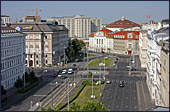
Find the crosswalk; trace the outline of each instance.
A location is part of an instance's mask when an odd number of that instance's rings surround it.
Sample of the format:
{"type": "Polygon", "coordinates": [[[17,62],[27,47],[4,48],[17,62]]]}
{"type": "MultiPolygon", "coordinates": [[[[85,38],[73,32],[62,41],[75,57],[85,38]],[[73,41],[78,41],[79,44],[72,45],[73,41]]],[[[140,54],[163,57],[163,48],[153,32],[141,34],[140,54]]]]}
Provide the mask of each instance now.
{"type": "Polygon", "coordinates": [[[123,81],[125,83],[134,83],[134,84],[139,81],[133,80],[126,80],[114,79],[116,80],[111,80],[112,83],[120,83],[120,81],[123,81]]]}

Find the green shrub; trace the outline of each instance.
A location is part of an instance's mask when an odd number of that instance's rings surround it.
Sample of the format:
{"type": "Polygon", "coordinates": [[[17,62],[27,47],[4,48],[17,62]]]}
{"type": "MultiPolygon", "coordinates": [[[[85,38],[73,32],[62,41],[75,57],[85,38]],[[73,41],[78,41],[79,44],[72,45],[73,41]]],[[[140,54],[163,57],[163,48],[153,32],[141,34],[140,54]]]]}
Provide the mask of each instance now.
{"type": "MultiPolygon", "coordinates": [[[[71,98],[70,97],[69,103],[73,102],[79,95],[86,85],[87,84],[90,82],[88,80],[84,80],[82,83],[82,84],[71,98]]],[[[60,103],[55,109],[55,111],[61,110],[66,107],[68,103],[60,103]]]]}
{"type": "Polygon", "coordinates": [[[26,89],[23,88],[17,92],[17,93],[21,94],[26,92],[37,86],[39,83],[40,82],[36,82],[34,83],[29,85],[24,88],[26,89]]]}

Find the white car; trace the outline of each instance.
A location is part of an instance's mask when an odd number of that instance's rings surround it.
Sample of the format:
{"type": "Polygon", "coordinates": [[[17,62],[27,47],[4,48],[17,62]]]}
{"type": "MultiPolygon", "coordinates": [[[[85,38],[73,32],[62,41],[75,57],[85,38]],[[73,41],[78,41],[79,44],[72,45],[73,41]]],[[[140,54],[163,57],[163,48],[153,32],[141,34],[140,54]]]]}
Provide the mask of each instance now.
{"type": "Polygon", "coordinates": [[[70,68],[68,71],[68,74],[72,74],[73,72],[72,68],[71,70],[70,68]]]}
{"type": "Polygon", "coordinates": [[[109,84],[112,82],[108,80],[107,79],[106,83],[109,84]]]}
{"type": "Polygon", "coordinates": [[[62,70],[62,74],[66,74],[66,70],[62,70]]]}
{"type": "Polygon", "coordinates": [[[58,75],[59,79],[62,75],[58,75]]]}

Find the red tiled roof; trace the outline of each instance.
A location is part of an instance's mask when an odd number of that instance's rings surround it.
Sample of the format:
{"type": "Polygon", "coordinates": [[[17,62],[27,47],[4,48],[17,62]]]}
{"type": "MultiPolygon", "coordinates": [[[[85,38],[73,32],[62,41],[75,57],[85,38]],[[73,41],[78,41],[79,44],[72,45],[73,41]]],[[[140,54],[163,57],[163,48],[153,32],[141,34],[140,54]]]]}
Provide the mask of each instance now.
{"type": "Polygon", "coordinates": [[[119,20],[110,24],[109,24],[105,27],[112,28],[124,28],[133,27],[131,26],[136,27],[140,27],[140,25],[131,21],[124,19],[126,20],[119,20]]]}
{"type": "Polygon", "coordinates": [[[112,38],[121,39],[139,39],[139,37],[140,31],[121,31],[117,32],[113,34],[107,34],[107,38],[112,38]],[[128,33],[132,33],[132,38],[128,38],[128,33]],[[116,37],[115,38],[115,36],[116,36],[116,37]],[[136,37],[137,35],[137,38],[136,37]]]}
{"type": "Polygon", "coordinates": [[[94,37],[94,33],[92,33],[88,36],[90,37],[94,37]]]}
{"type": "MultiPolygon", "coordinates": [[[[111,32],[114,32],[110,30],[105,28],[106,29],[103,29],[96,32],[104,32],[104,35],[106,35],[111,32]]],[[[92,33],[88,36],[93,37],[94,37],[94,34],[96,33],[92,33]]]]}

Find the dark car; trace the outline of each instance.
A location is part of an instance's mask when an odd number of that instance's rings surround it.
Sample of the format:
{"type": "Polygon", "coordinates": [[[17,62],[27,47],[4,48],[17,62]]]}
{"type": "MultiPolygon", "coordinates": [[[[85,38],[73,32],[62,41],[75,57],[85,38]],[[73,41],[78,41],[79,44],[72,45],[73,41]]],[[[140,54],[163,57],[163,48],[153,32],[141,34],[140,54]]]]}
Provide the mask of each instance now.
{"type": "Polygon", "coordinates": [[[137,69],[133,67],[132,67],[131,71],[137,71],[137,69]]]}
{"type": "Polygon", "coordinates": [[[62,70],[58,70],[57,73],[57,74],[61,74],[62,72],[62,70]]]}
{"type": "Polygon", "coordinates": [[[61,76],[62,79],[66,79],[68,77],[64,76],[61,76]]]}
{"type": "Polygon", "coordinates": [[[121,81],[120,80],[119,87],[124,87],[124,83],[125,82],[121,81]]]}
{"type": "Polygon", "coordinates": [[[77,68],[72,68],[72,70],[77,70],[77,68]]]}
{"type": "Polygon", "coordinates": [[[73,66],[78,66],[75,64],[73,64],[73,66]]]}
{"type": "Polygon", "coordinates": [[[54,72],[53,77],[56,77],[57,75],[57,73],[55,73],[54,72]]]}
{"type": "Polygon", "coordinates": [[[115,60],[115,63],[117,63],[117,60],[115,60]]]}

